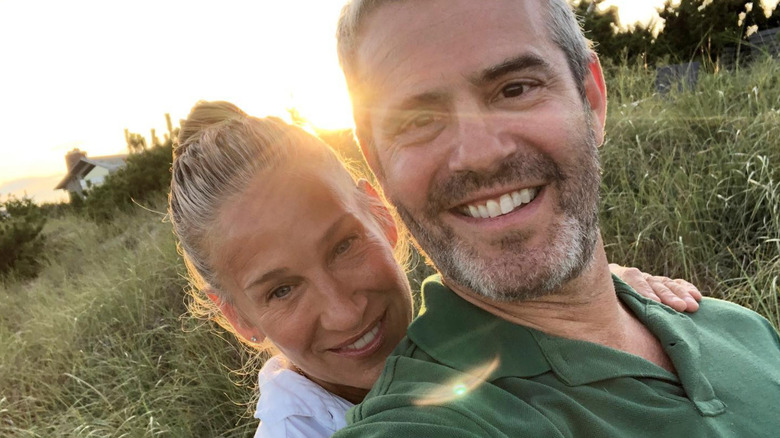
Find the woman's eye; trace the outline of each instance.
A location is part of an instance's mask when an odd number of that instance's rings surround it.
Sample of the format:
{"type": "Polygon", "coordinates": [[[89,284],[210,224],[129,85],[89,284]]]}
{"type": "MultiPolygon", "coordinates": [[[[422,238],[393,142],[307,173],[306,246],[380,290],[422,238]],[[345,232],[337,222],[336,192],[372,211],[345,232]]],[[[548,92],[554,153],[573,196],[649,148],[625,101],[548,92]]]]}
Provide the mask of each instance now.
{"type": "Polygon", "coordinates": [[[504,98],[512,98],[517,97],[525,93],[526,89],[527,89],[527,85],[522,83],[512,83],[502,88],[501,93],[504,98]]]}
{"type": "Polygon", "coordinates": [[[288,285],[284,285],[276,288],[272,290],[269,294],[269,298],[276,299],[280,299],[284,298],[290,294],[292,290],[292,286],[288,285]]]}

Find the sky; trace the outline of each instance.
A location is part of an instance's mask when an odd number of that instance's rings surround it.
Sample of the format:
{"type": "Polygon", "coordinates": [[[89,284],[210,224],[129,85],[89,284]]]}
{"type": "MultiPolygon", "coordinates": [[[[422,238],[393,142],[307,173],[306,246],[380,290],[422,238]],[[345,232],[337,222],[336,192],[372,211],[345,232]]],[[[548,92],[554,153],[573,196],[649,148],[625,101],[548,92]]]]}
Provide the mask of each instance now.
{"type": "MultiPolygon", "coordinates": [[[[335,26],[343,0],[224,0],[220,1],[176,0],[93,1],[79,0],[0,0],[0,201],[8,194],[29,195],[39,202],[66,199],[66,192],[52,190],[66,173],[64,154],[76,147],[93,156],[125,153],[124,128],[149,137],[150,129],[155,128],[160,139],[166,131],[164,113],[170,113],[174,122],[184,118],[197,100],[229,100],[251,114],[287,116],[287,108],[294,107],[317,127],[329,130],[351,126],[349,101],[335,52],[335,26]]],[[[618,5],[623,24],[649,19],[664,0],[605,0],[604,5],[618,5]]]]}

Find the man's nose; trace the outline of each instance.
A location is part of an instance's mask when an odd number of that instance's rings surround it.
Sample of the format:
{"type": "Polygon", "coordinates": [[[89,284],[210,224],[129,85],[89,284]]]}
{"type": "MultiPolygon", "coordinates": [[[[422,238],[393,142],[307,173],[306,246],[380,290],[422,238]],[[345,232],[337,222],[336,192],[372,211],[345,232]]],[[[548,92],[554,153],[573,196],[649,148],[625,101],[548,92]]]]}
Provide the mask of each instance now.
{"type": "Polygon", "coordinates": [[[364,318],[367,307],[367,298],[365,294],[361,293],[349,285],[344,285],[337,282],[329,282],[321,286],[321,315],[320,319],[322,327],[327,330],[338,331],[354,331],[359,330],[364,322],[364,318]]]}
{"type": "Polygon", "coordinates": [[[454,139],[455,143],[449,159],[449,167],[452,172],[484,172],[494,170],[505,159],[514,153],[516,148],[510,136],[505,133],[504,121],[499,116],[485,113],[479,110],[475,109],[459,115],[454,139]]]}

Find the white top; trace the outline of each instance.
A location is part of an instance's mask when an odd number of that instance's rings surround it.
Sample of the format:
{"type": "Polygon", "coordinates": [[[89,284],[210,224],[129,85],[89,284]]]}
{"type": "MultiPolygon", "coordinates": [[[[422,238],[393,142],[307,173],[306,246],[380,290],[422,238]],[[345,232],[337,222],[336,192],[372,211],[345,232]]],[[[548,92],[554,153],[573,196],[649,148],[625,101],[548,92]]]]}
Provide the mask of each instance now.
{"type": "Polygon", "coordinates": [[[287,367],[287,360],[281,356],[274,356],[265,363],[259,373],[259,382],[260,396],[254,416],[261,421],[254,438],[308,438],[329,437],[338,430],[346,426],[345,414],[354,404],[326,390],[317,384],[287,367]]]}

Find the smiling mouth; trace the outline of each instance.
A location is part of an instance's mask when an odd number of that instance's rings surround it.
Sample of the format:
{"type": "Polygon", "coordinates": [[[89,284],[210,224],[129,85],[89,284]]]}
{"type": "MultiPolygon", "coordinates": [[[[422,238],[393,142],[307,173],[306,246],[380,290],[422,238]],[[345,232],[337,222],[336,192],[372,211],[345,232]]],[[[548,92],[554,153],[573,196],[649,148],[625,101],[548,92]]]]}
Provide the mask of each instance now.
{"type": "Polygon", "coordinates": [[[347,350],[351,350],[353,351],[362,349],[369,344],[375,340],[380,330],[381,326],[381,321],[376,326],[356,341],[353,343],[343,347],[340,349],[347,350]]]}
{"type": "Polygon", "coordinates": [[[467,204],[457,207],[456,210],[467,217],[482,219],[494,218],[508,214],[518,210],[530,203],[535,199],[542,187],[535,187],[509,192],[495,198],[467,204]]]}
{"type": "Polygon", "coordinates": [[[350,343],[330,350],[335,353],[345,356],[363,356],[372,354],[380,347],[384,340],[383,327],[384,318],[382,318],[370,329],[357,339],[350,343]]]}

